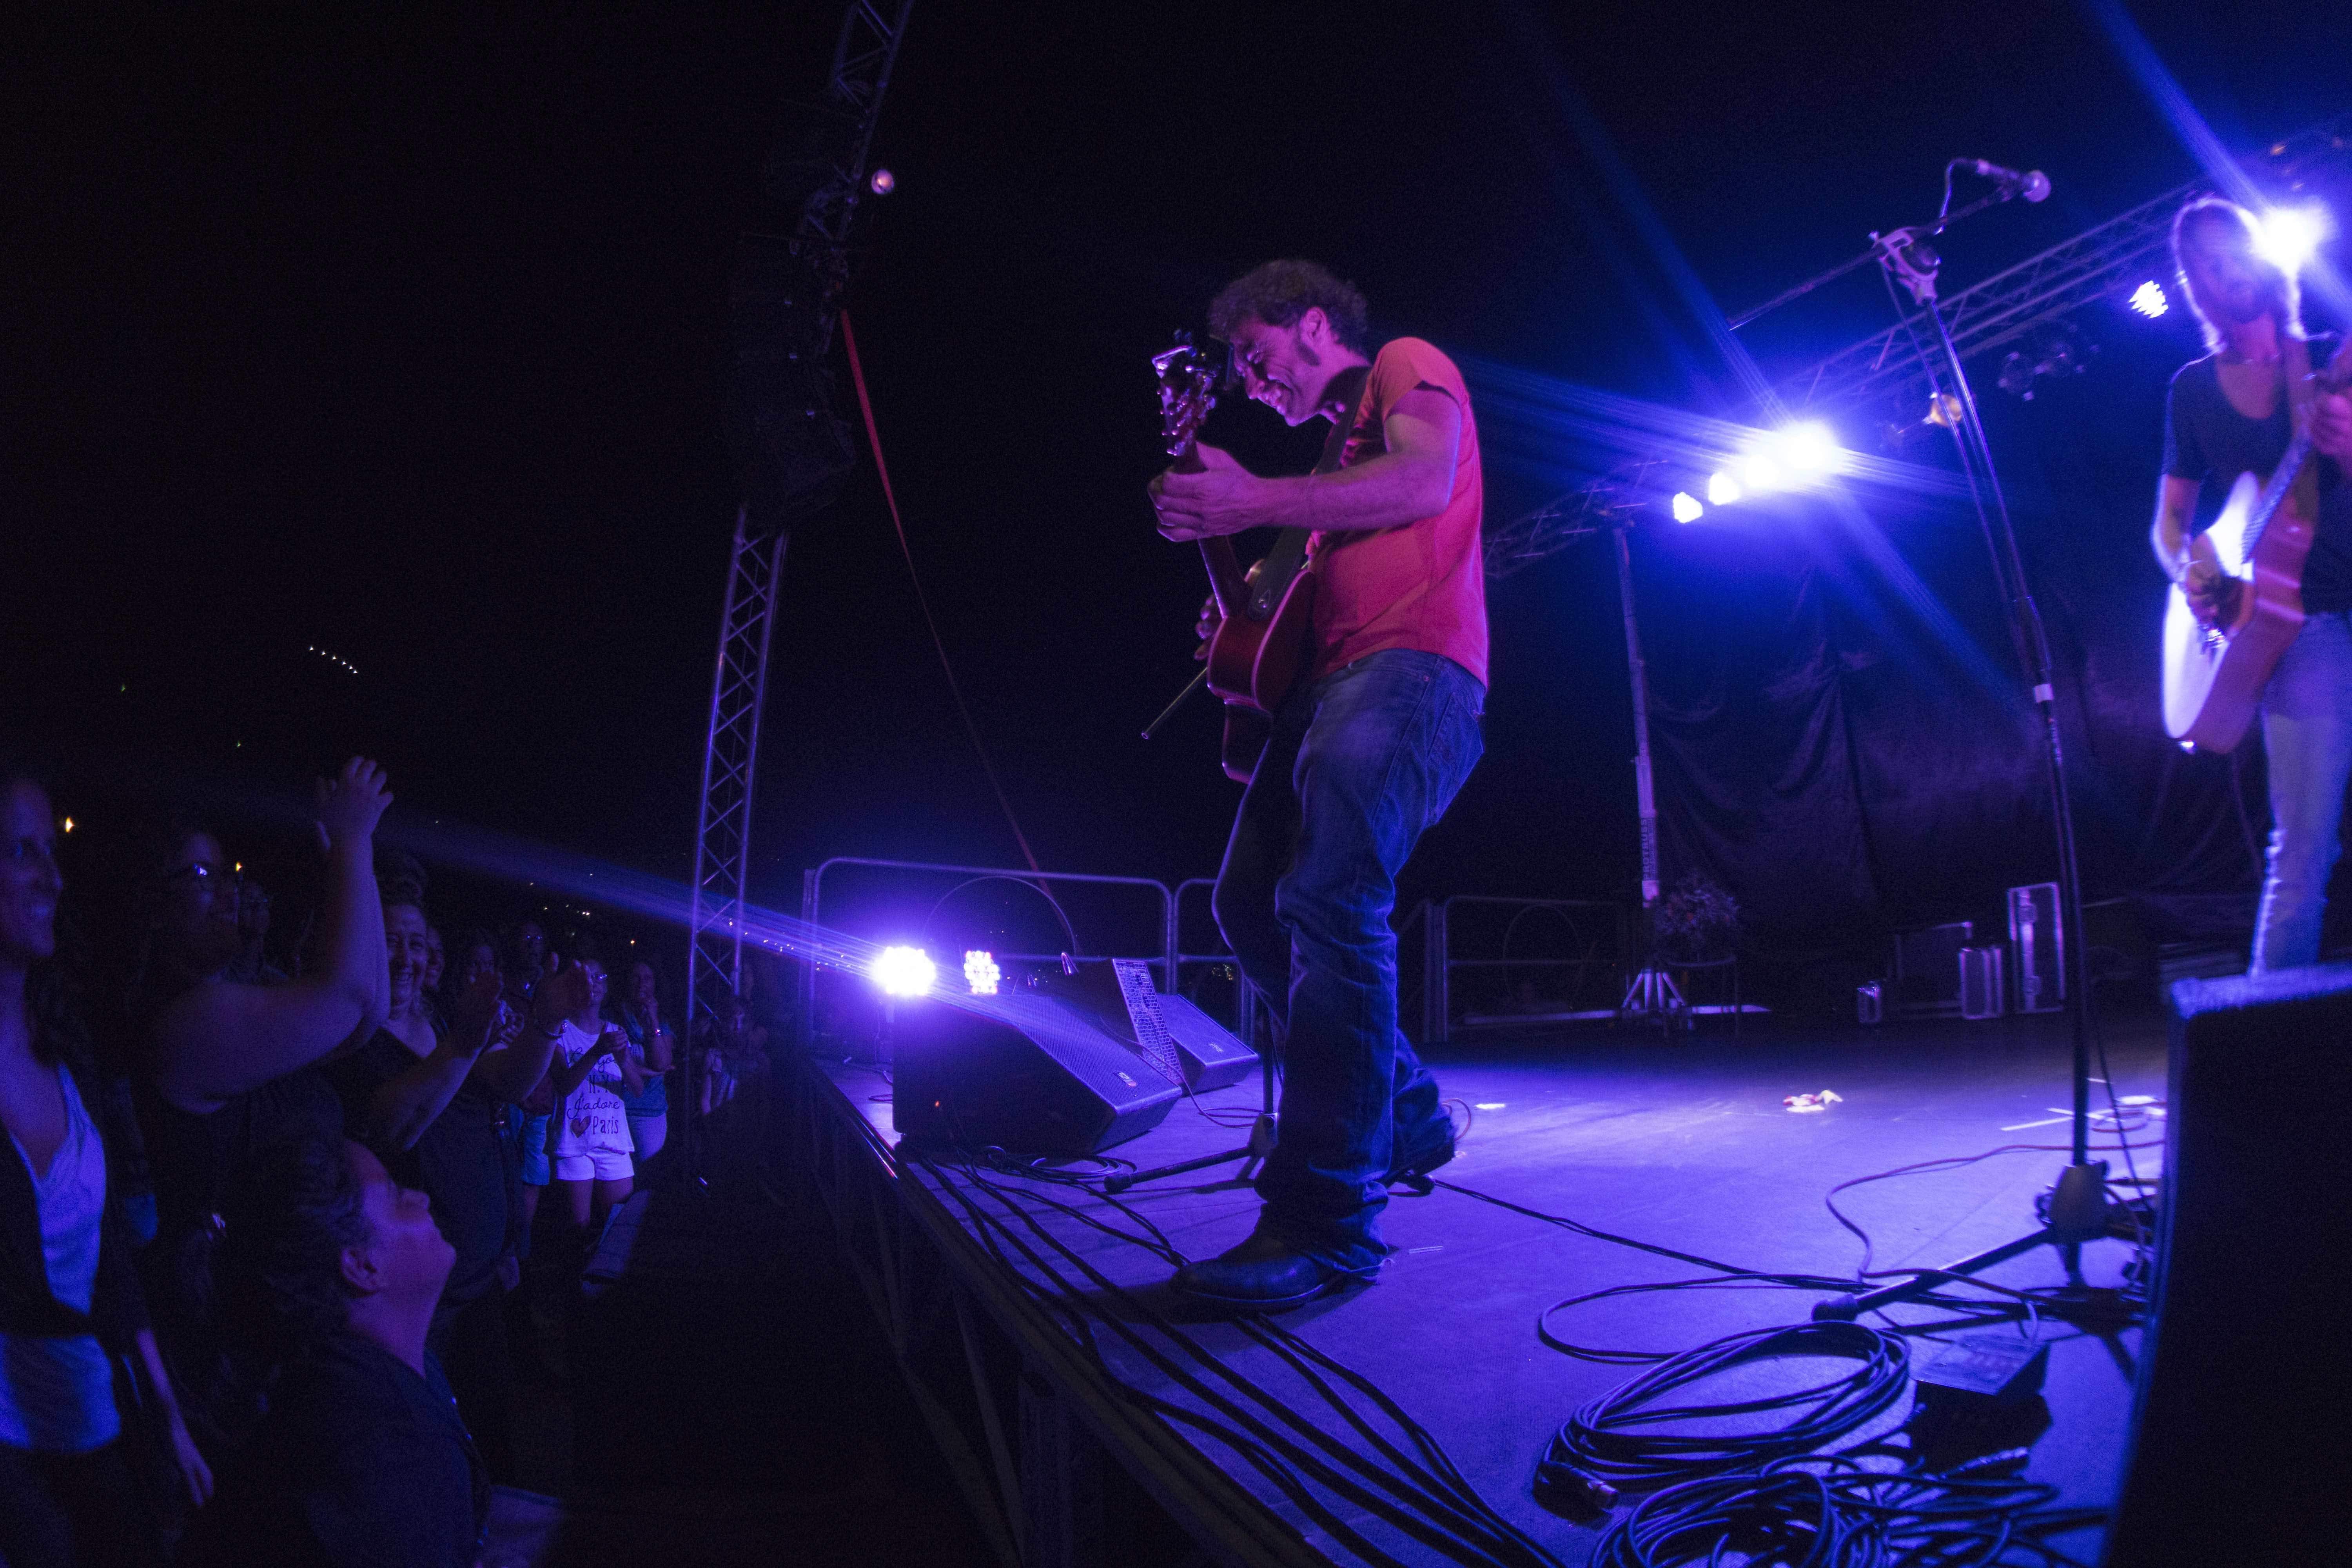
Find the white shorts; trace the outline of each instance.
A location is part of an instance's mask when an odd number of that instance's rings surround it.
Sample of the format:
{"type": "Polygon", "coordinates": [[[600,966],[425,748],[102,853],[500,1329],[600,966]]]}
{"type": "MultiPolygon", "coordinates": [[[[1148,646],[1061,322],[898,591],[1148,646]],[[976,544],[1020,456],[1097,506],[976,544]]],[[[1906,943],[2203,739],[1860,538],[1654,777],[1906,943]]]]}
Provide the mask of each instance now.
{"type": "Polygon", "coordinates": [[[634,1165],[630,1151],[598,1148],[586,1152],[557,1155],[552,1162],[552,1175],[556,1181],[616,1181],[634,1177],[634,1165]]]}

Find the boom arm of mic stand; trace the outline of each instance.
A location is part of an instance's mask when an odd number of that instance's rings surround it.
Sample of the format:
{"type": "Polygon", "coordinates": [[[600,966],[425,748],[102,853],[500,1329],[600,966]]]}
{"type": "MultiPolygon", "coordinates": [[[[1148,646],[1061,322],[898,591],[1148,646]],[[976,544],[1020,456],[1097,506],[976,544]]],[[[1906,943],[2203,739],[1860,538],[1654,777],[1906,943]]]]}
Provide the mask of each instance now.
{"type": "MultiPolygon", "coordinates": [[[[1727,326],[1735,331],[1844,275],[1880,258],[1881,247],[1874,242],[1871,247],[1842,263],[1729,320],[1727,326]]],[[[1910,229],[1918,238],[1936,235],[1962,219],[2010,199],[2016,192],[2003,189],[1927,224],[1910,229]]]]}

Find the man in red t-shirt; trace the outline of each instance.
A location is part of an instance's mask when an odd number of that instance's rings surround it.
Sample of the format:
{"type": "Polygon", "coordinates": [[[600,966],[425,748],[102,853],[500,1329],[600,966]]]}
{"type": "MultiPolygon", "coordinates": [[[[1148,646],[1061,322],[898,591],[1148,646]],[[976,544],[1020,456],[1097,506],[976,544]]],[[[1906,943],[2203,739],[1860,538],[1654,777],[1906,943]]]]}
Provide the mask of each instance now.
{"type": "Polygon", "coordinates": [[[1295,1304],[1344,1281],[1372,1279],[1384,1254],[1376,1223],[1391,1181],[1418,1179],[1453,1157],[1454,1137],[1433,1079],[1397,1027],[1394,881],[1422,832],[1439,819],[1480,756],[1487,646],[1480,540],[1482,486],[1475,426],[1460,372],[1430,343],[1405,337],[1371,350],[1361,294],[1318,265],[1278,260],[1232,283],[1212,305],[1211,327],[1230,343],[1249,394],[1295,425],[1323,416],[1345,434],[1337,465],[1307,476],[1261,479],[1213,447],[1199,447],[1202,472],[1162,474],[1150,487],[1163,535],[1190,541],[1267,526],[1311,528],[1315,648],[1307,677],[1276,716],[1272,738],[1244,794],[1214,894],[1215,914],[1241,965],[1287,1031],[1278,1142],[1257,1184],[1264,1205],[1253,1236],[1222,1256],[1181,1268],[1173,1285],[1192,1299],[1244,1311],[1295,1304]]]}

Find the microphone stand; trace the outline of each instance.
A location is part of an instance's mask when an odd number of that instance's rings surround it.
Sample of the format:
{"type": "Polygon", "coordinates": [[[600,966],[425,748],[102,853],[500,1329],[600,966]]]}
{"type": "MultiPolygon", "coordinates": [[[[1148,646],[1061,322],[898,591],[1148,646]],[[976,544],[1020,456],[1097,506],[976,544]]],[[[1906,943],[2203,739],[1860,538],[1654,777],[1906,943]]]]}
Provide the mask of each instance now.
{"type": "Polygon", "coordinates": [[[1893,1286],[1819,1301],[1811,1313],[1816,1320],[1844,1320],[1929,1292],[1949,1279],[1972,1275],[2046,1244],[2058,1250],[2072,1290],[2081,1291],[2080,1247],[2106,1234],[2107,1224],[2106,1162],[2089,1159],[2091,1044],[2095,1020],[2083,928],[2081,879],[2071,798],[2064,774],[2063,740],[2056,703],[2054,669],[2044,626],[2030,589],[2011,518],[1964,363],[1937,300],[1937,257],[1916,242],[2020,192],[2006,184],[1999,192],[1925,226],[1874,236],[1871,249],[1733,321],[1735,328],[1874,259],[1909,291],[1933,332],[1934,357],[1922,349],[1920,356],[1938,407],[1948,395],[1960,416],[1948,422],[1997,581],[2009,611],[2010,629],[2040,722],[2056,846],[2061,918],[2071,991],[2072,1075],[2072,1158],[2050,1194],[2042,1226],[2035,1231],[1893,1286]]]}

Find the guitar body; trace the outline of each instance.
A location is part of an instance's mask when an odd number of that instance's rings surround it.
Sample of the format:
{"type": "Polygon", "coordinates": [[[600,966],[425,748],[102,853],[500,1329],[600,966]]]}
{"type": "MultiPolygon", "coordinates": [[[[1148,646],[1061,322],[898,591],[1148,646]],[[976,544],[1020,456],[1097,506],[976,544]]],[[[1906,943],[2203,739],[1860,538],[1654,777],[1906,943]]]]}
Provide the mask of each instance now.
{"type": "MultiPolygon", "coordinates": [[[[1313,655],[1314,575],[1307,570],[1310,531],[1297,527],[1282,529],[1265,556],[1245,575],[1226,536],[1199,541],[1220,624],[1209,645],[1202,681],[1226,706],[1221,763],[1227,776],[1244,784],[1252,781],[1271,734],[1275,715],[1307,672],[1313,655]]],[[[1221,387],[1230,382],[1230,368],[1180,333],[1176,344],[1152,360],[1159,385],[1163,442],[1174,472],[1200,471],[1195,437],[1221,387]]],[[[1351,422],[1335,419],[1316,472],[1333,472],[1342,460],[1351,422]]],[[[1351,403],[1360,391],[1369,367],[1360,367],[1341,393],[1351,403]]]]}
{"type": "MultiPolygon", "coordinates": [[[[1271,734],[1273,717],[1306,673],[1312,648],[1314,577],[1301,569],[1290,577],[1264,620],[1247,614],[1245,595],[1236,594],[1208,647],[1206,686],[1227,705],[1221,759],[1226,775],[1239,783],[1249,783],[1271,734]]],[[[1228,538],[1202,541],[1213,584],[1241,582],[1228,538]]]]}
{"type": "Polygon", "coordinates": [[[2211,627],[2200,621],[2178,584],[2169,591],[2163,636],[2163,705],[2168,733],[2195,747],[2227,753],[2242,740],[2279,659],[2299,633],[2305,619],[2299,583],[2313,541],[2313,524],[2291,504],[2281,504],[2260,526],[2250,552],[2245,543],[2250,523],[2258,518],[2265,488],[2252,473],[2239,477],[2221,514],[2200,539],[2210,543],[2221,569],[2242,584],[2227,614],[2211,627]]]}

